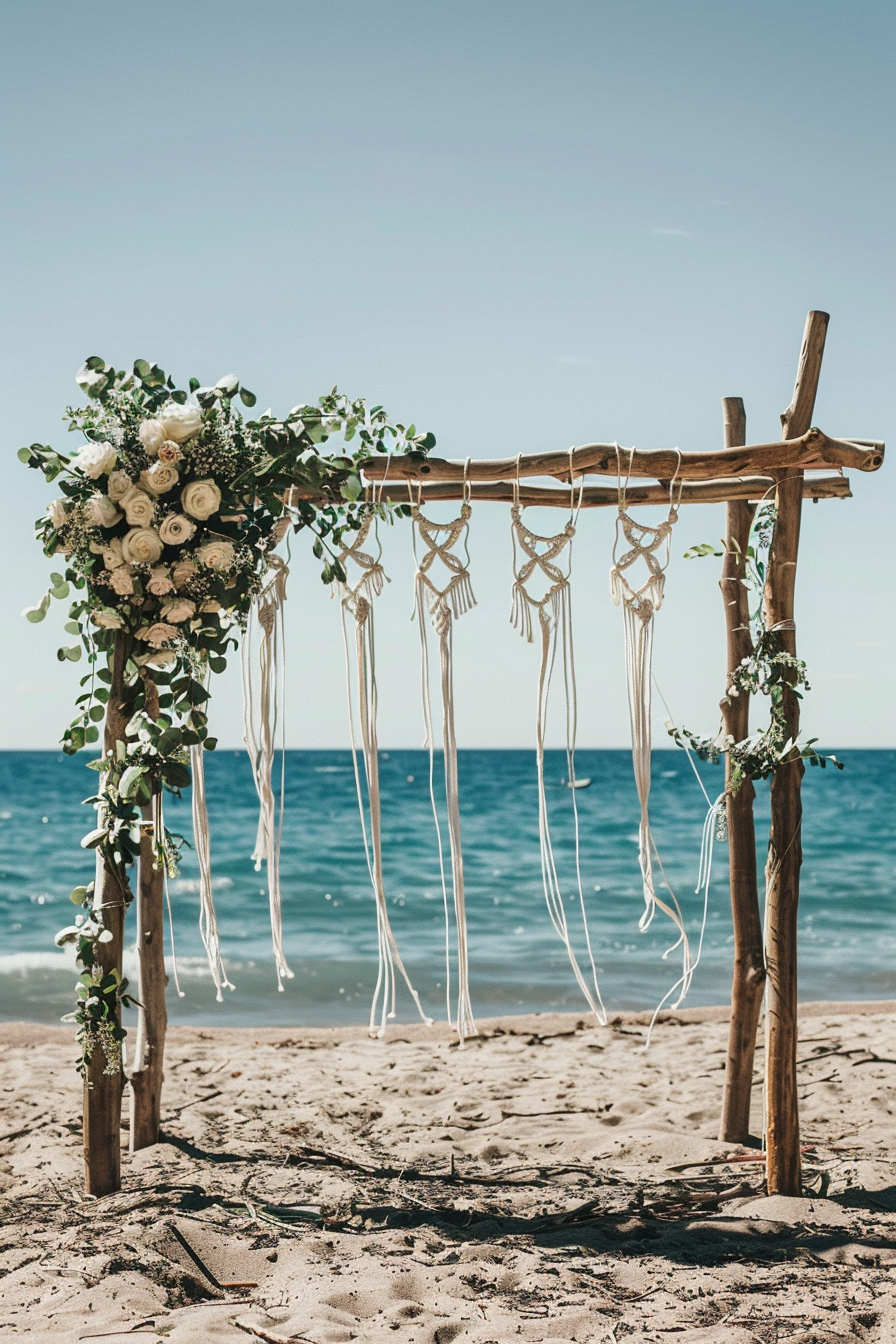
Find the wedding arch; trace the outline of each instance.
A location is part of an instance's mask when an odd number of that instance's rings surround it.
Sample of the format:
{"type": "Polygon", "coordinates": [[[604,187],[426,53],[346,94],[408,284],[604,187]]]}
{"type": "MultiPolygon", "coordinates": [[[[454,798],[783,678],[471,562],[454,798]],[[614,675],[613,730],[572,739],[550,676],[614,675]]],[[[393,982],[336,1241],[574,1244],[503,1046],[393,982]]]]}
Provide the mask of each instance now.
{"type": "MultiPolygon", "coordinates": [[[[286,569],[275,550],[289,529],[310,531],[325,582],[333,584],[354,634],[356,685],[366,786],[365,839],[377,909],[381,969],[370,1027],[382,1031],[397,972],[407,979],[389,924],[380,869],[373,608],[383,580],[378,557],[367,549],[371,522],[409,516],[418,544],[417,613],[428,670],[427,622],[438,639],[451,888],[457,937],[458,997],[454,1018],[461,1037],[476,1033],[466,978],[466,940],[451,667],[453,625],[475,600],[462,548],[472,506],[482,501],[509,502],[519,556],[514,573],[514,619],[524,636],[542,636],[537,743],[542,866],[549,911],[588,1003],[601,1020],[600,991],[575,958],[557,885],[544,795],[542,711],[555,662],[564,667],[568,724],[574,685],[567,549],[581,508],[617,508],[617,543],[611,572],[614,598],[623,609],[634,765],[641,810],[639,855],[647,925],[658,908],[676,925],[684,963],[675,991],[685,992],[695,964],[674,894],[655,877],[649,816],[651,655],[654,619],[661,604],[672,528],[683,504],[727,502],[721,585],[725,605],[728,675],[718,735],[671,729],[680,746],[725,763],[725,791],[709,810],[707,835],[728,836],[734,933],[733,985],[721,1137],[738,1142],[748,1138],[754,1047],[764,1001],[767,1176],[769,1193],[798,1194],[801,1183],[796,1081],[797,951],[802,774],[827,759],[799,737],[800,691],[807,677],[796,652],[794,596],[802,501],[849,497],[846,469],[874,472],[884,461],[881,442],[830,437],[811,425],[828,321],[816,310],[807,318],[794,392],[777,441],[748,445],[742,400],[724,398],[724,447],[711,451],[645,450],[600,443],[500,460],[433,458],[434,436],[390,420],[383,408],[333,392],[282,417],[243,418],[256,398],[231,375],[212,386],[179,388],[158,366],[139,359],[128,372],[92,356],[77,375],[88,404],[67,410],[68,425],[85,439],[74,456],[34,443],[18,455],[61,491],[36,525],[46,555],[61,558],[47,594],[24,615],[40,622],[56,598],[70,602],[61,661],[87,661],[75,716],[62,741],[67,753],[97,744],[96,824],[81,845],[96,852],[94,881],[71,892],[78,913],[56,942],[74,944],[80,972],[75,1020],[84,1082],[84,1144],[87,1190],[97,1196],[119,1188],[122,1095],[131,1089],[130,1148],[158,1141],[166,1025],[163,919],[167,878],[177,872],[179,842],[165,826],[164,796],[190,787],[200,879],[200,925],[218,993],[228,985],[212,898],[204,780],[211,678],[239,650],[247,686],[246,739],[261,807],[255,861],[266,864],[278,982],[290,976],[280,937],[279,818],[271,782],[286,569]],[[752,781],[771,778],[771,815],[763,919],[759,908],[752,781]],[[534,503],[569,509],[570,520],[556,537],[541,538],[524,527],[521,510],[534,503]],[[126,911],[134,906],[139,971],[136,996],[122,974],[126,911]],[[133,1064],[125,1077],[121,1008],[139,1007],[133,1064]],[[424,503],[460,500],[456,522],[435,525],[421,512],[424,503]],[[768,725],[749,733],[750,700],[758,692],[769,699],[768,725]],[[655,504],[667,511],[658,527],[634,519],[630,510],[655,504]],[[615,485],[587,486],[588,475],[615,477],[615,485]],[[550,488],[527,483],[545,476],[564,484],[550,488]],[[328,455],[323,446],[338,434],[339,450],[328,455]],[[545,580],[541,597],[529,585],[533,576],[545,580]],[[434,560],[443,566],[445,584],[435,582],[434,560]]],[[[568,752],[574,784],[574,698],[568,752]]],[[[427,739],[432,750],[432,711],[426,692],[427,739]]]]}

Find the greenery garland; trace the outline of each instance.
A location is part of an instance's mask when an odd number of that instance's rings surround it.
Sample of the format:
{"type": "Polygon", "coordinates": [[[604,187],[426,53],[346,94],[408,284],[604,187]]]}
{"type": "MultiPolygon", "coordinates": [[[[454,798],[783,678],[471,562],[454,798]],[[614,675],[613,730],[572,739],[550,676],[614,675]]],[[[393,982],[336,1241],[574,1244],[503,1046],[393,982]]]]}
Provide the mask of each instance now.
{"type": "MultiPolygon", "coordinates": [[[[123,675],[124,738],[90,765],[100,773],[100,789],[87,802],[95,808],[98,821],[81,846],[99,851],[108,870],[115,873],[126,902],[131,899],[127,873],[139,853],[143,809],[162,789],[177,794],[190,785],[189,747],[215,748],[208,731],[209,674],[223,672],[269,569],[271,554],[289,529],[310,529],[325,584],[345,577],[336,553],[344,534],[358,529],[369,506],[362,498],[361,464],[374,452],[426,454],[435,444],[434,436],[391,421],[383,409],[332,390],[315,403],[296,406],[281,420],[269,412],[246,421],[235,402],[252,408],[257,398],[232,374],[207,387],[194,378],[181,390],[159,366],[139,358],[128,373],[94,355],[76,375],[88,404],[66,409],[65,421],[86,440],[72,456],[38,443],[19,450],[19,460],[57,484],[61,493],[34,525],[46,556],[64,556],[64,572],[52,572],[49,591],[23,614],[33,623],[44,620],[52,600],[72,597],[64,630],[76,639],[56,653],[61,661],[87,660],[75,717],[63,733],[63,750],[70,755],[98,741],[112,686],[113,649],[128,650],[123,675]],[[320,449],[335,434],[342,435],[343,451],[325,456],[320,449]]],[[[119,971],[103,972],[96,946],[112,939],[99,911],[91,907],[92,886],[75,888],[70,899],[83,910],[57,937],[57,945],[75,943],[80,974],[76,1013],[82,1072],[99,1042],[110,1074],[121,1068],[119,1006],[132,1001],[119,971]]],[[[174,876],[183,840],[164,829],[153,837],[154,864],[174,876]]],[[[408,508],[378,504],[382,517],[402,515],[408,508]]]]}
{"type": "MultiPolygon", "coordinates": [[[[769,721],[765,728],[738,742],[722,726],[715,737],[702,736],[668,722],[665,728],[678,746],[692,749],[699,758],[714,764],[726,757],[730,762],[729,791],[735,795],[745,778],[768,779],[783,764],[799,758],[823,769],[829,760],[838,770],[845,767],[834,755],[826,756],[816,750],[816,738],[801,742],[790,737],[784,710],[784,691],[787,686],[797,699],[802,699],[802,692],[810,689],[805,662],[784,650],[779,632],[767,627],[763,614],[762,596],[777,515],[775,503],[766,503],[757,510],[746,549],[743,585],[760,596],[756,607],[750,614],[753,650],[729,676],[726,697],[762,694],[769,698],[769,721]]],[[[685,552],[685,559],[724,555],[709,543],[702,543],[685,552]]]]}

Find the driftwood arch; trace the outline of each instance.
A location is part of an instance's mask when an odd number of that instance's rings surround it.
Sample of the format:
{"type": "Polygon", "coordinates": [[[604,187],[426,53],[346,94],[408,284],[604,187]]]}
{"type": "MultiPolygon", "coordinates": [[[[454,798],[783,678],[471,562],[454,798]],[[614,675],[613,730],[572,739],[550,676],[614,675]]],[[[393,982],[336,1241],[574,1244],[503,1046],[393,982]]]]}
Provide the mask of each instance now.
{"type": "MultiPolygon", "coordinates": [[[[720,582],[725,610],[729,677],[751,651],[744,556],[756,503],[773,492],[778,512],[763,593],[766,624],[778,627],[784,651],[795,656],[794,594],[803,499],[847,498],[851,493],[844,470],[875,471],[883,464],[883,443],[830,437],[811,425],[829,317],[815,310],[807,318],[792,401],[782,416],[782,439],[747,446],[745,410],[740,398],[723,398],[724,447],[711,452],[632,451],[630,483],[625,494],[630,505],[668,504],[671,480],[681,481],[681,504],[727,502],[726,548],[720,582]]],[[[730,883],[734,929],[734,959],[730,1027],[720,1138],[738,1143],[748,1138],[754,1052],[762,1004],[766,1000],[766,1115],[767,1181],[769,1193],[799,1194],[802,1186],[796,1081],[797,1009],[797,912],[799,900],[802,760],[794,755],[772,777],[765,930],[759,904],[752,784],[747,778],[736,793],[727,795],[730,883]]],[[[361,467],[368,482],[376,482],[384,500],[407,503],[409,481],[419,488],[423,501],[462,499],[513,502],[515,481],[552,476],[567,487],[518,486],[520,503],[569,507],[569,480],[591,475],[617,477],[617,445],[595,443],[568,452],[523,454],[518,458],[458,462],[415,455],[367,457],[361,467]]],[[[142,1066],[131,1073],[131,1150],[148,1146],[158,1140],[166,1018],[162,918],[162,872],[153,868],[151,843],[141,845],[136,904],[141,1004],[137,1057],[142,1066]]],[[[88,1191],[99,1195],[119,1188],[122,1074],[106,1074],[101,1060],[89,1064],[84,1082],[84,1144],[88,1191]]],[[[113,938],[96,949],[105,970],[121,968],[126,900],[114,871],[98,855],[96,884],[113,938]]],[[[103,743],[107,752],[124,739],[123,681],[130,636],[117,633],[103,743]]],[[[749,696],[722,699],[725,728],[737,742],[749,732],[749,696]]],[[[582,508],[617,506],[616,484],[583,487],[582,508]]],[[[799,733],[799,699],[785,686],[784,709],[791,740],[799,733]]],[[[294,490],[290,501],[315,501],[315,495],[294,490]]]]}

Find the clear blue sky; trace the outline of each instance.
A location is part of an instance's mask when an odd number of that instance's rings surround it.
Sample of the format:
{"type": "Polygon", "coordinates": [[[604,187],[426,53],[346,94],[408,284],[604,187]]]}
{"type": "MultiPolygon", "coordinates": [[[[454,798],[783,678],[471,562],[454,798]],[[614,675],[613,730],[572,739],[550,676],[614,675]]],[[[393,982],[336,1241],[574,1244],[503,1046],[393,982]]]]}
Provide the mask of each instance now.
{"type": "MultiPolygon", "coordinates": [[[[893,439],[893,5],[820,0],[655,3],[389,0],[80,6],[37,0],[4,8],[2,540],[3,747],[52,747],[76,692],[77,669],[55,662],[59,625],[27,626],[18,612],[42,593],[48,566],[32,539],[30,522],[49,497],[40,477],[17,464],[14,450],[32,440],[65,444],[59,414],[78,395],[72,376],[85,355],[156,359],[183,381],[235,372],[280,412],[337,384],[435,432],[446,456],[507,454],[598,439],[695,450],[720,444],[722,395],[744,396],[751,440],[773,439],[789,399],[806,310],[821,307],[833,314],[815,420],[831,433],[893,439]]],[[[807,508],[797,600],[800,651],[811,664],[806,729],[832,745],[894,745],[892,540],[895,462],[854,483],[855,499],[807,508]]],[[[526,745],[532,742],[536,657],[509,626],[509,545],[506,509],[482,505],[472,519],[473,582],[480,604],[456,631],[458,730],[462,746],[526,745]]],[[[707,506],[683,512],[656,638],[656,671],[678,717],[713,730],[725,674],[717,561],[683,562],[686,545],[720,536],[724,511],[707,506]]],[[[582,743],[610,747],[627,742],[620,620],[607,595],[612,514],[584,516],[573,557],[582,743]]],[[[299,539],[290,598],[290,742],[297,747],[346,744],[338,618],[299,539]]],[[[391,583],[379,604],[381,739],[388,746],[420,743],[417,634],[411,626],[410,540],[405,523],[384,538],[391,583]]],[[[228,674],[215,697],[216,726],[227,744],[240,740],[238,685],[228,674]]]]}

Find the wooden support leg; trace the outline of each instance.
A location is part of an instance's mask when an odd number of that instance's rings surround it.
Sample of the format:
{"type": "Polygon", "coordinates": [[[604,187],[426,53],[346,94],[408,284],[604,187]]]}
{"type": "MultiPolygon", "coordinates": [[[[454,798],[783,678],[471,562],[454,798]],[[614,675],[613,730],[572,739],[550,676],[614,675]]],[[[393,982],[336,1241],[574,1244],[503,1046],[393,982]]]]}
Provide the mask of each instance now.
{"type": "MultiPolygon", "coordinates": [[[[755,793],[751,779],[744,779],[734,795],[729,791],[726,802],[731,900],[734,941],[734,959],[727,1061],[719,1137],[724,1141],[743,1143],[749,1138],[753,1069],[756,1038],[766,978],[761,915],[758,894],[753,804],[755,793]]],[[[728,503],[726,547],[720,584],[724,599],[727,636],[727,666],[729,677],[753,650],[750,627],[749,596],[743,582],[746,567],[745,556],[756,505],[739,499],[728,503]]],[[[721,701],[725,731],[741,742],[749,733],[749,696],[742,694],[721,701]]],[[[746,443],[746,418],[741,398],[724,398],[725,447],[737,447],[746,443]]],[[[726,759],[726,786],[731,787],[731,764],[726,759]]]]}
{"type": "MultiPolygon", "coordinates": [[[[164,930],[163,926],[164,876],[162,869],[154,869],[152,839],[145,830],[141,840],[136,905],[139,1009],[133,1067],[129,1078],[131,1093],[130,1122],[130,1150],[134,1152],[158,1143],[167,1019],[165,992],[167,981],[164,962],[164,930]]],[[[152,821],[152,808],[145,808],[145,821],[152,821]]]]}
{"type": "MultiPolygon", "coordinates": [[[[767,1187],[770,1194],[798,1195],[802,1192],[796,1074],[798,1025],[797,1008],[797,919],[801,857],[801,784],[804,768],[801,760],[792,754],[778,767],[771,784],[771,824],[766,875],[766,958],[768,973],[766,1036],[767,1187]]],[[[765,593],[765,619],[769,630],[777,628],[783,650],[795,655],[794,594],[802,505],[802,472],[789,469],[779,474],[776,496],[778,514],[769,561],[765,593]]],[[[811,311],[807,320],[792,403],[782,417],[785,434],[804,434],[811,425],[829,315],[811,311]]],[[[799,699],[785,687],[782,705],[790,738],[795,740],[799,731],[799,699]]]]}
{"type": "MultiPolygon", "coordinates": [[[[133,1067],[129,1079],[131,1094],[130,1121],[130,1152],[157,1144],[159,1135],[167,1014],[165,994],[167,982],[164,963],[164,872],[153,867],[153,841],[147,829],[159,823],[161,815],[160,796],[143,810],[145,826],[141,839],[136,906],[138,973],[138,1019],[133,1067]]],[[[147,714],[154,719],[159,716],[158,687],[144,669],[147,714]]]]}
{"type": "MultiPolygon", "coordinates": [[[[120,1134],[123,1075],[120,1063],[108,1060],[98,1043],[85,1071],[83,1127],[86,1191],[93,1195],[103,1195],[120,1189],[120,1134]]],[[[127,892],[123,890],[118,873],[98,855],[93,905],[101,914],[103,924],[113,934],[110,942],[96,944],[97,963],[105,970],[121,974],[127,892]]],[[[114,751],[116,742],[123,739],[130,713],[124,702],[124,673],[130,650],[130,638],[120,631],[116,636],[111,669],[112,678],[105,722],[104,752],[114,751]]]]}

